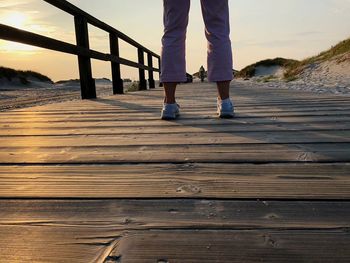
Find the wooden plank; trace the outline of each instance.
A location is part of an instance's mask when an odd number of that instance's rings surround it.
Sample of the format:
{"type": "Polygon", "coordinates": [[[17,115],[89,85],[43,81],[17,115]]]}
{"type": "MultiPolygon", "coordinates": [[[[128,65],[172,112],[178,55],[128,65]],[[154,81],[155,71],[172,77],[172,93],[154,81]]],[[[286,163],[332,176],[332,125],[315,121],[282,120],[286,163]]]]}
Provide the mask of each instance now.
{"type": "Polygon", "coordinates": [[[348,118],[332,116],[324,117],[315,119],[315,118],[282,117],[274,118],[244,118],[228,120],[228,119],[220,120],[216,118],[208,118],[194,121],[193,119],[181,119],[174,122],[165,122],[159,119],[146,121],[142,120],[135,121],[119,120],[113,120],[113,119],[102,121],[84,121],[83,118],[78,121],[74,121],[70,120],[69,122],[61,121],[49,121],[51,120],[41,121],[23,122],[21,121],[17,122],[9,121],[0,125],[1,130],[9,128],[23,128],[29,130],[39,128],[45,129],[78,128],[92,128],[90,129],[118,127],[122,128],[129,127],[131,133],[136,128],[146,128],[157,127],[174,128],[176,127],[186,129],[196,128],[209,126],[212,129],[218,129],[222,126],[229,126],[233,129],[236,127],[243,127],[249,129],[250,126],[276,125],[278,127],[283,127],[286,125],[296,125],[308,127],[317,127],[317,125],[321,125],[324,127],[333,127],[337,125],[343,125],[347,127],[348,124],[349,126],[350,116],[348,118]]]}
{"type": "Polygon", "coordinates": [[[91,122],[89,127],[85,122],[74,125],[71,123],[65,126],[63,125],[46,125],[43,127],[35,127],[33,124],[29,129],[20,125],[5,125],[0,130],[0,136],[45,136],[49,135],[54,136],[92,135],[119,135],[152,134],[160,134],[195,133],[217,133],[250,132],[264,132],[279,131],[283,132],[290,131],[302,131],[325,132],[333,130],[346,131],[350,131],[350,123],[344,122],[342,123],[336,122],[332,123],[315,123],[311,125],[302,123],[250,124],[245,124],[227,125],[223,124],[214,126],[209,124],[205,125],[187,126],[166,124],[157,126],[155,122],[148,126],[138,125],[134,124],[122,123],[119,127],[117,124],[111,125],[105,124],[96,126],[91,122]]]}
{"type": "Polygon", "coordinates": [[[126,230],[183,229],[261,229],[273,228],[280,229],[298,229],[302,230],[348,228],[350,220],[350,201],[273,201],[261,199],[257,201],[221,200],[210,200],[178,199],[170,200],[165,198],[150,200],[105,200],[0,200],[0,226],[27,226],[48,228],[53,227],[92,227],[122,231],[126,230]]]}
{"type": "MultiPolygon", "coordinates": [[[[121,70],[120,63],[111,62],[112,81],[113,89],[113,94],[124,94],[123,79],[122,81],[121,74],[121,70]]],[[[117,35],[113,33],[110,33],[109,37],[110,43],[110,50],[111,54],[115,56],[120,57],[119,46],[119,40],[117,35]]]]}
{"type": "Polygon", "coordinates": [[[147,120],[139,118],[131,121],[126,118],[128,117],[118,118],[105,118],[101,119],[99,118],[92,120],[87,120],[83,118],[75,119],[71,119],[53,120],[47,119],[31,121],[27,118],[23,118],[17,121],[12,120],[0,122],[0,128],[17,127],[24,127],[28,128],[45,127],[49,126],[54,127],[60,126],[61,127],[82,127],[86,126],[90,127],[118,125],[123,127],[128,126],[130,127],[135,126],[140,126],[144,127],[157,125],[170,126],[189,126],[194,127],[207,124],[214,128],[220,125],[231,125],[244,124],[248,125],[261,124],[272,124],[295,123],[302,123],[311,126],[315,123],[334,124],[332,123],[346,122],[346,123],[350,121],[350,116],[322,116],[315,118],[311,116],[287,117],[289,116],[279,117],[281,116],[273,117],[242,117],[230,120],[229,119],[221,120],[213,116],[212,117],[197,119],[199,118],[190,118],[182,119],[172,122],[167,122],[160,120],[160,118],[147,119],[147,120]]]}
{"type": "MultiPolygon", "coordinates": [[[[103,112],[114,112],[117,110],[125,110],[125,107],[117,103],[132,101],[133,97],[125,93],[125,97],[118,97],[118,100],[114,102],[114,105],[110,105],[101,103],[97,103],[102,99],[95,101],[84,101],[77,105],[73,104],[68,101],[63,103],[56,103],[50,107],[46,105],[30,107],[23,109],[16,109],[4,112],[4,113],[9,114],[41,113],[49,113],[75,112],[83,109],[88,112],[96,113],[103,112]],[[90,105],[98,105],[97,109],[91,108],[90,105]]],[[[283,104],[264,103],[256,104],[252,104],[236,99],[235,106],[240,111],[251,111],[262,110],[267,111],[278,110],[289,110],[287,109],[295,110],[300,109],[311,110],[319,108],[320,109],[332,109],[334,110],[343,108],[348,109],[349,101],[324,102],[316,101],[315,102],[311,101],[303,103],[297,101],[283,104]]],[[[183,99],[182,108],[187,110],[196,109],[200,109],[202,110],[215,108],[215,100],[206,101],[194,104],[183,99]]],[[[160,107],[161,97],[153,96],[156,98],[150,99],[152,98],[147,99],[143,97],[137,96],[136,97],[133,92],[133,96],[137,98],[139,102],[146,106],[153,107],[160,107]]],[[[103,99],[112,101],[113,97],[108,96],[103,99]]],[[[155,90],[152,90],[153,93],[155,90]]]]}
{"type": "MultiPolygon", "coordinates": [[[[324,122],[326,119],[332,122],[341,121],[349,122],[350,118],[350,114],[341,113],[337,114],[329,112],[328,114],[321,115],[321,111],[309,114],[307,113],[288,113],[287,112],[278,114],[274,113],[254,113],[250,114],[238,113],[236,119],[226,120],[222,120],[218,119],[214,109],[212,111],[206,112],[182,112],[182,117],[176,121],[168,122],[163,121],[164,126],[171,123],[189,123],[193,126],[207,121],[217,122],[218,126],[221,123],[234,123],[246,121],[252,122],[254,120],[258,122],[267,122],[272,120],[277,121],[284,121],[295,120],[301,122],[306,122],[310,120],[313,122],[324,122]]],[[[151,122],[155,122],[160,120],[160,111],[156,110],[156,111],[146,113],[134,112],[125,113],[116,111],[114,114],[100,114],[92,115],[78,112],[75,114],[64,114],[53,116],[48,116],[36,114],[35,116],[24,115],[20,116],[8,116],[0,114],[2,118],[0,125],[3,125],[21,123],[25,124],[28,123],[48,123],[71,122],[75,123],[88,122],[105,122],[128,121],[131,125],[132,123],[151,122]],[[134,120],[128,120],[128,116],[133,116],[134,120]]]]}
{"type": "MultiPolygon", "coordinates": [[[[111,61],[119,63],[125,65],[137,68],[142,68],[148,71],[149,67],[140,64],[123,58],[119,58],[115,56],[107,54],[102,53],[97,51],[83,48],[75,45],[37,34],[22,30],[12,27],[6,25],[0,24],[0,38],[7,40],[48,49],[70,54],[79,55],[96,59],[104,61],[111,61]]],[[[153,71],[159,72],[159,69],[153,68],[153,71]]]]}
{"type": "Polygon", "coordinates": [[[76,263],[97,262],[102,262],[99,258],[105,258],[108,254],[114,245],[114,238],[117,238],[121,233],[117,231],[112,231],[108,228],[108,232],[102,228],[92,227],[64,227],[58,226],[46,227],[24,226],[6,226],[0,225],[0,254],[2,263],[26,262],[47,263],[63,263],[72,262],[76,263]]]}
{"type": "Polygon", "coordinates": [[[68,146],[62,147],[50,146],[38,148],[39,147],[28,147],[22,146],[5,148],[0,146],[0,159],[2,164],[37,164],[35,163],[75,164],[94,163],[92,164],[125,163],[158,163],[162,162],[171,163],[192,163],[196,162],[209,163],[257,163],[290,162],[350,162],[350,148],[349,143],[323,143],[321,144],[244,144],[222,145],[193,145],[189,146],[183,145],[170,145],[136,146],[75,147],[68,146]]]}
{"type": "MultiPolygon", "coordinates": [[[[3,112],[0,114],[4,116],[21,117],[53,117],[64,114],[71,115],[84,114],[84,116],[94,117],[103,116],[111,116],[117,113],[134,113],[138,111],[136,107],[132,108],[131,105],[129,108],[118,105],[108,108],[96,103],[94,108],[92,109],[86,106],[86,109],[81,108],[63,109],[56,109],[54,108],[50,110],[34,110],[28,109],[25,111],[11,111],[3,112]]],[[[323,112],[350,112],[350,107],[343,105],[344,106],[337,105],[321,106],[317,105],[313,106],[307,105],[289,105],[286,107],[275,107],[268,105],[265,106],[257,106],[249,107],[237,106],[236,109],[238,112],[245,113],[263,112],[267,113],[286,112],[292,113],[293,112],[303,112],[306,114],[310,112],[320,111],[323,112]]],[[[201,113],[201,112],[206,114],[216,109],[214,104],[203,104],[196,106],[190,106],[184,105],[180,108],[186,112],[201,113]]],[[[158,112],[161,107],[160,103],[149,105],[147,105],[147,108],[141,111],[149,113],[157,111],[158,112]]]]}
{"type": "MultiPolygon", "coordinates": [[[[80,78],[81,94],[82,99],[96,99],[96,89],[95,80],[93,79],[92,72],[91,58],[84,56],[78,56],[79,74],[80,78]]],[[[74,16],[75,27],[75,31],[77,46],[82,47],[80,48],[90,49],[89,38],[88,27],[88,23],[86,18],[82,16],[74,16]]]]}
{"type": "Polygon", "coordinates": [[[164,145],[206,145],[210,146],[217,145],[250,144],[278,144],[282,143],[286,144],[321,143],[350,143],[350,130],[336,131],[299,131],[299,132],[284,130],[262,132],[224,132],[220,133],[214,130],[213,132],[191,133],[184,132],[180,133],[171,133],[169,129],[167,134],[145,134],[105,135],[90,135],[54,136],[0,136],[0,148],[23,147],[101,147],[107,146],[109,147],[126,146],[141,146],[164,145]],[[213,134],[215,131],[215,137],[213,134]]]}
{"type": "MultiPolygon", "coordinates": [[[[154,89],[155,87],[155,83],[153,74],[155,73],[151,70],[149,70],[148,73],[148,78],[149,76],[148,80],[149,86],[150,89],[154,89]]],[[[147,53],[147,65],[151,68],[153,68],[153,57],[151,53],[147,53]]]]}
{"type": "MultiPolygon", "coordinates": [[[[253,107],[270,106],[274,107],[303,106],[314,106],[318,105],[323,106],[342,106],[340,105],[348,106],[349,101],[349,97],[338,97],[334,96],[322,97],[318,95],[312,94],[313,96],[302,94],[298,97],[290,97],[291,93],[283,95],[275,94],[273,96],[269,96],[262,94],[253,98],[250,96],[258,90],[252,89],[249,94],[243,95],[241,90],[238,91],[236,87],[232,89],[232,96],[237,107],[253,107]]],[[[178,99],[187,104],[195,106],[212,105],[212,102],[215,102],[215,93],[213,92],[215,87],[211,85],[207,87],[203,84],[199,87],[197,83],[192,84],[182,85],[178,85],[177,95],[178,99]],[[189,92],[197,92],[200,88],[201,93],[195,98],[201,98],[201,100],[191,100],[188,96],[189,92]]],[[[149,105],[153,104],[154,105],[164,96],[162,89],[155,89],[146,93],[137,91],[127,94],[116,101],[130,102],[130,99],[135,98],[149,105]]],[[[64,102],[72,108],[78,108],[90,103],[95,103],[93,102],[85,102],[82,104],[77,104],[73,102],[64,102]]],[[[48,109],[47,105],[40,105],[42,106],[31,107],[34,109],[48,109]]],[[[62,102],[58,104],[55,104],[55,108],[62,106],[62,102]]],[[[106,96],[105,99],[113,99],[113,96],[106,96]]],[[[108,105],[103,106],[108,108],[108,105]]]]}
{"type": "MultiPolygon", "coordinates": [[[[110,117],[117,117],[113,115],[118,113],[122,115],[131,114],[138,116],[144,114],[149,117],[153,115],[159,115],[161,108],[161,103],[155,105],[145,106],[137,108],[132,105],[121,108],[116,107],[115,109],[99,108],[99,105],[89,105],[101,110],[94,112],[88,109],[90,107],[74,109],[65,112],[58,109],[52,112],[30,111],[26,113],[14,113],[12,112],[2,113],[3,116],[13,117],[16,119],[27,118],[40,119],[47,118],[57,119],[64,114],[72,118],[75,117],[81,117],[82,114],[89,118],[97,118],[101,117],[105,118],[110,117]],[[88,113],[83,113],[85,109],[88,113]]],[[[333,109],[329,108],[319,109],[308,109],[302,110],[296,109],[294,110],[289,108],[287,109],[242,109],[236,108],[237,118],[260,116],[279,116],[283,117],[312,116],[318,117],[327,116],[347,116],[350,114],[350,110],[343,109],[333,109]]],[[[207,107],[199,108],[201,107],[195,108],[193,107],[189,108],[181,107],[182,117],[188,117],[192,115],[195,115],[199,117],[206,116],[215,116],[216,107],[209,105],[207,107]]]]}
{"type": "Polygon", "coordinates": [[[333,262],[346,263],[350,261],[350,251],[348,248],[350,241],[350,236],[349,232],[340,230],[326,231],[284,231],[272,230],[250,231],[197,231],[160,231],[130,232],[120,239],[110,255],[111,262],[150,263],[159,262],[190,263],[217,262],[238,263],[245,262],[249,263],[264,262],[310,262],[329,263],[333,262]]]}
{"type": "MultiPolygon", "coordinates": [[[[145,77],[145,71],[146,70],[139,68],[139,90],[147,90],[147,83],[145,77]]],[[[140,48],[138,48],[138,63],[142,65],[146,64],[145,63],[144,58],[144,50],[140,48]]]]}
{"type": "Polygon", "coordinates": [[[311,199],[350,199],[350,164],[272,164],[267,165],[233,164],[163,164],[153,165],[148,165],[58,166],[0,166],[0,197],[5,198],[142,198],[220,198],[224,199],[241,198],[254,199],[258,198],[311,199]]]}
{"type": "MultiPolygon", "coordinates": [[[[125,106],[117,105],[114,109],[101,107],[98,103],[80,108],[76,109],[68,109],[64,110],[56,109],[50,112],[45,110],[41,111],[38,110],[34,111],[29,110],[25,112],[14,112],[16,111],[1,112],[1,116],[10,116],[17,119],[24,118],[31,118],[35,119],[46,118],[58,118],[63,115],[67,115],[70,117],[83,117],[82,116],[92,118],[105,117],[113,117],[114,114],[133,114],[138,115],[143,114],[148,115],[161,112],[161,102],[154,105],[145,105],[141,106],[129,103],[129,105],[125,102],[125,106]],[[95,110],[91,110],[90,106],[96,109],[95,110]]],[[[341,116],[350,114],[350,108],[326,107],[321,108],[299,107],[295,109],[291,107],[281,108],[267,107],[269,108],[244,108],[236,107],[236,112],[241,115],[237,116],[245,116],[245,114],[254,115],[260,114],[263,116],[277,115],[282,114],[281,116],[304,116],[323,116],[317,113],[319,112],[326,116],[339,114],[341,116]]],[[[184,114],[197,114],[198,116],[212,114],[216,109],[215,105],[209,105],[198,107],[181,107],[181,112],[184,114]]],[[[124,102],[120,102],[121,105],[124,102]]]]}
{"type": "MultiPolygon", "coordinates": [[[[331,247],[324,250],[328,253],[335,253],[334,249],[343,249],[348,241],[348,232],[346,232],[349,220],[349,202],[295,202],[241,201],[189,200],[71,200],[36,200],[32,201],[0,200],[0,242],[2,262],[102,262],[114,258],[120,254],[126,263],[137,254],[145,260],[156,263],[160,252],[171,262],[186,262],[186,260],[203,260],[200,251],[204,246],[206,253],[213,253],[206,258],[211,260],[213,255],[219,260],[219,249],[222,253],[222,260],[230,256],[228,248],[235,249],[235,254],[240,253],[240,262],[254,258],[252,254],[246,255],[249,250],[264,254],[265,259],[271,259],[278,254],[282,257],[288,255],[287,251],[295,249],[295,255],[304,255],[313,256],[326,246],[331,247]],[[187,247],[183,249],[184,253],[177,252],[185,238],[187,247]],[[178,261],[172,256],[185,256],[178,261]],[[311,252],[311,248],[315,248],[315,252],[311,252]],[[298,243],[302,248],[296,247],[298,243]]],[[[348,254],[343,252],[332,255],[338,262],[348,254]]],[[[328,258],[324,252],[323,257],[328,258]]]]}
{"type": "MultiPolygon", "coordinates": [[[[118,121],[126,121],[130,122],[141,121],[156,121],[160,119],[160,111],[156,110],[157,111],[146,113],[139,112],[131,113],[125,113],[115,114],[112,116],[101,116],[91,117],[87,116],[85,117],[77,115],[65,116],[64,115],[53,118],[41,117],[35,117],[29,118],[24,116],[19,118],[14,118],[10,122],[4,118],[0,119],[0,125],[5,125],[9,123],[30,123],[35,122],[37,123],[42,122],[46,123],[47,122],[88,122],[86,121],[95,122],[118,121]],[[130,116],[132,116],[132,121],[130,120],[130,116]]],[[[260,112],[245,114],[238,112],[235,121],[240,120],[247,120],[259,118],[263,118],[277,120],[283,119],[288,117],[307,122],[307,119],[321,120],[325,117],[337,119],[341,121],[349,121],[350,117],[350,113],[337,113],[328,112],[330,113],[315,112],[308,114],[302,112],[296,113],[268,113],[260,112]]],[[[216,111],[215,110],[205,113],[201,112],[200,114],[182,112],[181,119],[177,120],[178,123],[185,121],[195,124],[198,120],[209,119],[217,119],[216,111]]]]}
{"type": "MultiPolygon", "coordinates": [[[[245,117],[260,116],[330,116],[346,116],[350,115],[350,110],[342,109],[326,109],[305,110],[299,109],[269,109],[265,110],[263,109],[259,110],[253,109],[241,110],[237,109],[237,118],[245,117]]],[[[83,109],[74,112],[66,113],[70,118],[81,118],[83,113],[85,118],[113,118],[115,114],[119,114],[123,116],[132,114],[136,117],[143,115],[149,117],[153,116],[155,113],[158,117],[161,107],[160,105],[148,106],[144,110],[139,105],[137,109],[136,106],[131,105],[121,109],[116,109],[104,113],[102,108],[101,111],[93,113],[85,113],[83,109]]],[[[55,114],[41,114],[40,112],[36,112],[27,114],[14,114],[14,111],[10,114],[5,112],[0,114],[4,116],[10,116],[15,119],[13,120],[29,118],[33,120],[48,119],[59,119],[67,116],[62,116],[62,112],[55,114]]],[[[214,115],[216,108],[211,106],[201,109],[195,109],[193,108],[189,109],[183,108],[182,113],[183,117],[187,117],[193,115],[214,115]]],[[[95,107],[98,108],[98,104],[91,107],[95,107]]]]}
{"type": "Polygon", "coordinates": [[[350,240],[349,233],[341,230],[315,230],[311,231],[291,230],[256,230],[237,231],[233,230],[181,231],[131,231],[124,233],[113,231],[108,232],[100,228],[42,227],[0,227],[0,242],[2,250],[2,262],[45,262],[61,263],[70,262],[118,262],[121,256],[123,262],[138,262],[142,263],[165,262],[226,262],[230,263],[237,262],[281,262],[327,262],[348,263],[350,257],[348,247],[350,240]],[[14,253],[18,250],[22,253],[14,253]]]}

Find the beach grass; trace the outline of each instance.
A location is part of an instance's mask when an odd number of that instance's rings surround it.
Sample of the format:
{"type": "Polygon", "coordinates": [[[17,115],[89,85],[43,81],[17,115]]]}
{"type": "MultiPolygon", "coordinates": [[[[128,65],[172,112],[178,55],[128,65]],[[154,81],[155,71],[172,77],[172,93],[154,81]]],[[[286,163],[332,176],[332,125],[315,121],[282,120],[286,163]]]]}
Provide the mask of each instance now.
{"type": "MultiPolygon", "coordinates": [[[[331,60],[332,58],[339,57],[339,62],[343,62],[341,61],[342,55],[350,52],[350,38],[340,42],[336,45],[325,51],[316,56],[310,57],[300,61],[278,57],[273,59],[266,59],[250,65],[242,69],[242,70],[235,74],[235,78],[244,78],[248,79],[254,77],[256,73],[256,69],[261,66],[266,67],[279,66],[285,68],[284,77],[283,75],[284,80],[288,82],[296,80],[301,73],[310,65],[327,61],[331,60]]],[[[267,81],[271,81],[268,78],[267,81]]],[[[265,81],[264,79],[260,81],[265,81]]]]}
{"type": "Polygon", "coordinates": [[[0,67],[0,79],[4,78],[9,81],[11,81],[17,78],[19,79],[22,84],[26,85],[30,83],[30,82],[29,78],[33,78],[38,80],[40,81],[53,83],[53,81],[48,77],[40,73],[33,71],[29,70],[27,71],[17,70],[9,68],[4,67],[0,67]]]}
{"type": "Polygon", "coordinates": [[[267,67],[274,66],[288,67],[289,65],[297,63],[298,61],[291,59],[287,59],[279,57],[274,59],[269,59],[263,60],[248,66],[243,69],[237,73],[235,77],[238,78],[250,78],[255,76],[257,66],[258,67],[263,66],[267,67]]]}
{"type": "Polygon", "coordinates": [[[287,66],[286,69],[284,76],[285,80],[289,81],[292,80],[296,79],[308,66],[313,64],[328,61],[331,59],[346,53],[350,52],[350,38],[341,42],[316,56],[310,57],[301,61],[293,63],[287,66]]]}
{"type": "Polygon", "coordinates": [[[125,92],[132,92],[139,91],[139,81],[134,81],[128,84],[131,84],[129,85],[128,85],[125,92]]]}

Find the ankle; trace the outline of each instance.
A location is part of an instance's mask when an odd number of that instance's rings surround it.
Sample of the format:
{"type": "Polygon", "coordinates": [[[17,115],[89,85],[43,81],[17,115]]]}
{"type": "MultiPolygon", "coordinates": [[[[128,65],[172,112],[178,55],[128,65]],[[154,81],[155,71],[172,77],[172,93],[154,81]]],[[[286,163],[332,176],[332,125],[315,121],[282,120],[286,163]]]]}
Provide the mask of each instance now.
{"type": "Polygon", "coordinates": [[[176,99],[175,98],[171,99],[165,98],[164,101],[165,104],[175,104],[176,103],[176,99]]]}
{"type": "Polygon", "coordinates": [[[231,98],[229,97],[222,97],[224,98],[218,97],[217,99],[218,101],[223,103],[228,102],[232,101],[231,100],[231,98]]]}

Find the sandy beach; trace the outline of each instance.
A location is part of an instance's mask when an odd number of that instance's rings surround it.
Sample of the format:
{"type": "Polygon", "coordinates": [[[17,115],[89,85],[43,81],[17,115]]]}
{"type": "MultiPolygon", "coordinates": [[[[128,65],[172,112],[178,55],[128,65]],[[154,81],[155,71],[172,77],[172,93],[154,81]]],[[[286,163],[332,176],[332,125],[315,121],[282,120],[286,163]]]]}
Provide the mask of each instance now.
{"type": "MultiPolygon", "coordinates": [[[[30,80],[30,84],[25,86],[17,80],[9,81],[0,78],[0,111],[4,111],[18,108],[22,108],[32,106],[48,104],[58,102],[74,100],[81,100],[80,89],[80,83],[77,81],[70,81],[59,84],[53,84],[32,79],[30,80]]],[[[98,97],[105,97],[113,94],[111,81],[104,79],[96,79],[96,88],[98,97]]],[[[132,83],[124,83],[125,90],[129,89],[132,83]]]]}

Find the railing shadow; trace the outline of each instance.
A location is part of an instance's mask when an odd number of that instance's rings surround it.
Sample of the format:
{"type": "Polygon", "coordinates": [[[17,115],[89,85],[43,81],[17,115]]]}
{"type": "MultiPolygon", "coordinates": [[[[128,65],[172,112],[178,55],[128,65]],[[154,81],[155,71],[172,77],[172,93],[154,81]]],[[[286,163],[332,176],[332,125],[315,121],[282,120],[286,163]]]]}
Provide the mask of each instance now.
{"type": "MultiPolygon", "coordinates": [[[[348,128],[335,132],[330,124],[324,128],[319,128],[319,123],[336,122],[331,120],[334,116],[349,122],[350,118],[349,114],[340,112],[338,100],[347,102],[345,98],[333,96],[334,100],[325,99],[315,96],[315,105],[310,105],[310,97],[302,97],[300,92],[294,92],[279,93],[274,100],[266,96],[266,91],[254,89],[255,97],[251,97],[252,91],[248,88],[235,86],[232,91],[235,95],[235,88],[240,98],[246,101],[242,103],[237,102],[237,108],[238,112],[236,118],[231,120],[219,120],[215,115],[215,106],[209,109],[214,113],[209,115],[200,113],[203,107],[183,109],[181,119],[171,122],[159,121],[159,126],[166,125],[199,128],[201,133],[211,133],[213,137],[223,135],[227,138],[227,134],[232,137],[236,143],[229,143],[229,141],[212,143],[211,147],[220,146],[241,145],[242,149],[248,144],[265,145],[277,145],[284,148],[288,152],[299,152],[297,159],[290,159],[284,161],[301,162],[339,162],[350,161],[350,133],[348,128]],[[317,108],[318,103],[328,105],[324,109],[331,108],[337,109],[332,113],[323,115],[317,108]],[[257,106],[266,108],[271,107],[276,110],[264,113],[264,109],[258,109],[249,113],[244,113],[250,105],[253,108],[257,106]],[[226,125],[240,125],[243,130],[224,131],[222,127],[226,125]],[[310,108],[306,113],[298,112],[298,105],[304,108],[310,108]],[[250,128],[255,125],[262,127],[262,131],[254,131],[250,128]],[[298,130],[289,129],[290,124],[298,125],[298,130]],[[338,151],[344,151],[344,155],[340,158],[338,151]],[[207,124],[201,125],[198,118],[207,124]],[[292,105],[296,113],[290,111],[292,105]],[[327,118],[326,122],[322,122],[322,118],[327,118]],[[287,115],[282,112],[289,112],[287,115]],[[244,108],[243,112],[239,111],[244,108]]],[[[132,114],[139,115],[147,111],[148,117],[140,121],[159,120],[162,96],[152,92],[133,94],[135,100],[128,102],[111,99],[100,99],[96,102],[131,110],[130,121],[137,121],[132,114]],[[150,105],[144,105],[138,101],[137,96],[151,99],[150,105]],[[153,102],[160,103],[154,106],[153,102]]],[[[209,98],[204,95],[195,96],[197,100],[211,102],[215,105],[215,99],[209,98]]],[[[179,98],[183,103],[185,100],[194,101],[190,96],[186,98],[179,98]]],[[[254,162],[262,162],[263,158],[257,158],[254,162]]],[[[169,133],[169,138],[177,135],[169,133]]],[[[239,160],[243,162],[248,160],[239,160]]]]}

